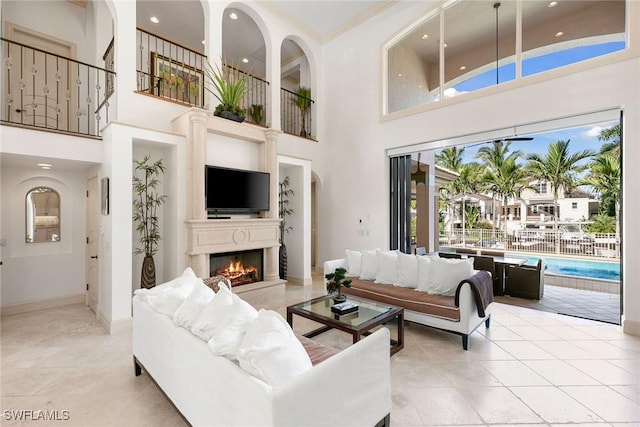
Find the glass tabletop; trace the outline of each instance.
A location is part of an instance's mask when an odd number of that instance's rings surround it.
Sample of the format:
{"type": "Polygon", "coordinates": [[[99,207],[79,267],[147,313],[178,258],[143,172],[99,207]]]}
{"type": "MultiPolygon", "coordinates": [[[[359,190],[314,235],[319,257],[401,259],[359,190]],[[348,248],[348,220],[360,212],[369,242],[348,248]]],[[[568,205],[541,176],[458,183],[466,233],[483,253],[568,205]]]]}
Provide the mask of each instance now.
{"type": "Polygon", "coordinates": [[[354,312],[343,314],[338,314],[331,311],[334,302],[331,295],[325,295],[325,296],[294,305],[294,308],[299,311],[305,311],[316,316],[336,320],[351,326],[356,327],[370,321],[397,308],[390,305],[367,300],[351,296],[348,296],[347,301],[352,302],[358,305],[358,310],[354,312]]]}

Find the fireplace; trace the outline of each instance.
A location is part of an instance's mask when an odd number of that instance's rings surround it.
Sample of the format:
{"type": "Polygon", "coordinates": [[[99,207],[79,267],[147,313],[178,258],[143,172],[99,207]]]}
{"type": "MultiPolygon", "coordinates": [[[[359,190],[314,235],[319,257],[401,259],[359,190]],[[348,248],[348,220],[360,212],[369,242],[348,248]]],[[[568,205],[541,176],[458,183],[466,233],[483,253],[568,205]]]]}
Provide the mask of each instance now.
{"type": "Polygon", "coordinates": [[[261,281],[263,280],[263,249],[257,249],[255,250],[210,254],[210,276],[222,275],[228,278],[231,282],[233,287],[261,281]]]}

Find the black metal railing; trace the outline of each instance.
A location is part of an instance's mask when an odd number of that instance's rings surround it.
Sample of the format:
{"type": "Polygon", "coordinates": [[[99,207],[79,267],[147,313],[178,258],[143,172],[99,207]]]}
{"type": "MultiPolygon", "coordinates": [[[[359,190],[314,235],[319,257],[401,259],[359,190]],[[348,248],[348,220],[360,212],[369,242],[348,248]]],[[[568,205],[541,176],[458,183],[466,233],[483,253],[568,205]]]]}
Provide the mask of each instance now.
{"type": "Polygon", "coordinates": [[[200,107],[204,107],[204,75],[203,71],[206,57],[200,53],[138,28],[136,33],[137,57],[136,61],[137,79],[137,91],[184,104],[200,107]]]}
{"type": "Polygon", "coordinates": [[[76,134],[99,137],[101,124],[108,122],[109,106],[108,98],[114,92],[107,90],[108,81],[115,82],[115,72],[104,69],[6,39],[1,38],[4,73],[1,122],[76,134]]]}
{"type": "Polygon", "coordinates": [[[267,93],[269,82],[245,72],[227,64],[223,64],[227,71],[233,71],[238,73],[246,78],[247,90],[242,100],[240,107],[246,111],[246,116],[245,120],[254,123],[264,126],[266,117],[267,105],[267,93]],[[254,114],[251,114],[253,109],[254,114]]]}
{"type": "Polygon", "coordinates": [[[313,105],[315,101],[306,97],[302,97],[295,93],[283,88],[281,90],[281,127],[283,132],[300,136],[306,138],[312,139],[311,130],[312,129],[311,122],[313,105]]]}

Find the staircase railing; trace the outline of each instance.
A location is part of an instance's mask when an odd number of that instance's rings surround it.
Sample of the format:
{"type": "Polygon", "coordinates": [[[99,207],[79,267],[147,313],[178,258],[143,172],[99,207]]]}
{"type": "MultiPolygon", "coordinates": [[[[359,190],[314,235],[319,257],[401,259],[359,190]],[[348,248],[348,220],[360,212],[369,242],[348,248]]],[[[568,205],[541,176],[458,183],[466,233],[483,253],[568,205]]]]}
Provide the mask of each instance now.
{"type": "Polygon", "coordinates": [[[109,120],[109,98],[114,91],[115,79],[114,72],[3,38],[2,39],[2,61],[3,73],[1,99],[2,110],[0,120],[5,123],[86,136],[100,137],[100,127],[109,120]]]}

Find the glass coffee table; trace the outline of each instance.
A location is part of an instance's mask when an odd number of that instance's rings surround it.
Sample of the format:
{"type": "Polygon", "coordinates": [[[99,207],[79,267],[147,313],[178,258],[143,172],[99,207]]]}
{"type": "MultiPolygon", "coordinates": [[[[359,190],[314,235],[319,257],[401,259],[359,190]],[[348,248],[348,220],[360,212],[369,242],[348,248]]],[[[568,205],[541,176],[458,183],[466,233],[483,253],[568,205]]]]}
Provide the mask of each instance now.
{"type": "Polygon", "coordinates": [[[318,322],[324,326],[302,335],[310,338],[332,329],[336,329],[352,334],[354,344],[364,336],[370,334],[372,329],[387,322],[397,321],[397,340],[391,339],[391,356],[404,347],[404,312],[403,308],[364,299],[348,295],[348,301],[358,304],[358,311],[344,314],[338,314],[331,311],[334,302],[331,295],[325,295],[287,307],[287,321],[293,329],[293,314],[318,322]]]}

